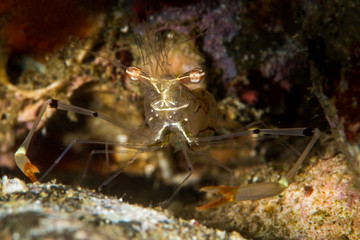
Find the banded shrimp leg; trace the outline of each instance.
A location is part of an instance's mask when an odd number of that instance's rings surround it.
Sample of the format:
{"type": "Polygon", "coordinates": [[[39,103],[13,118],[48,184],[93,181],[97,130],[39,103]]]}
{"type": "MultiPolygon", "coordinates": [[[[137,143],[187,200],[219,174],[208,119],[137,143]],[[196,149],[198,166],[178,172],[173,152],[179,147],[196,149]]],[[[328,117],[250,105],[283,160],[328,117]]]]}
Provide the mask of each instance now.
{"type": "Polygon", "coordinates": [[[292,128],[287,129],[256,129],[230,134],[198,139],[199,142],[205,142],[213,140],[221,140],[254,134],[256,135],[260,135],[306,136],[311,138],[291,169],[277,182],[271,182],[250,184],[246,186],[207,186],[200,189],[200,191],[211,193],[219,193],[223,195],[223,197],[204,205],[197,207],[197,210],[206,210],[223,205],[230,202],[249,200],[258,200],[278,195],[288,187],[293,181],[301,165],[307,157],[320,136],[320,132],[318,129],[306,128],[292,128]]]}
{"type": "MultiPolygon", "coordinates": [[[[31,181],[36,182],[38,181],[35,174],[39,173],[39,169],[34,165],[31,162],[27,156],[27,152],[31,141],[43,116],[48,108],[52,108],[67,111],[73,112],[78,114],[90,116],[98,118],[122,128],[139,136],[148,137],[148,136],[120,122],[114,120],[110,118],[95,111],[90,110],[72,105],[66,103],[58,100],[52,99],[48,99],[42,106],[32,128],[27,136],[15,153],[15,161],[20,170],[28,177],[31,181]]],[[[79,143],[91,143],[98,144],[99,141],[75,140],[69,144],[65,150],[66,152],[60,155],[62,157],[74,144],[79,143]]],[[[41,179],[42,180],[58,163],[61,159],[58,158],[48,170],[41,179]]]]}

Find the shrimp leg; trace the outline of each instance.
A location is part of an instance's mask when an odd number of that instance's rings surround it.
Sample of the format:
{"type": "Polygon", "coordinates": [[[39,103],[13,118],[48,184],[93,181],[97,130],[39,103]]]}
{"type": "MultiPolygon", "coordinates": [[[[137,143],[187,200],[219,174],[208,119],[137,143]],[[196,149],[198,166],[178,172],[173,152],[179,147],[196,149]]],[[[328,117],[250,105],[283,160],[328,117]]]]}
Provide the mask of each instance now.
{"type": "Polygon", "coordinates": [[[175,191],[172,194],[169,199],[164,202],[161,206],[162,209],[166,209],[169,205],[172,200],[179,191],[185,182],[190,178],[194,171],[193,167],[188,154],[188,149],[184,149],[183,152],[184,155],[187,163],[187,165],[189,172],[188,174],[183,180],[177,187],[175,191]]]}
{"type": "MultiPolygon", "coordinates": [[[[288,171],[286,175],[281,178],[278,182],[262,183],[250,184],[246,186],[241,187],[221,186],[209,186],[201,188],[200,191],[211,193],[220,193],[225,196],[219,199],[204,205],[197,207],[197,210],[206,210],[223,205],[229,202],[249,200],[257,200],[278,195],[290,185],[293,181],[296,174],[302,163],[306,158],[314,145],[318,139],[320,135],[320,131],[317,129],[311,129],[307,128],[303,130],[303,136],[313,136],[297,160],[292,168],[288,171]]],[[[255,131],[260,133],[271,134],[286,135],[286,131],[283,129],[277,129],[266,131],[259,129],[255,131]]],[[[297,135],[295,130],[289,129],[289,135],[297,135]]]]}
{"type": "Polygon", "coordinates": [[[135,133],[138,135],[145,136],[136,130],[103,115],[97,112],[71,105],[61,101],[53,99],[48,99],[42,106],[33,126],[28,135],[15,153],[15,161],[20,170],[28,177],[34,182],[37,182],[36,173],[39,173],[39,169],[34,165],[31,162],[27,156],[27,152],[29,147],[30,142],[44,114],[48,107],[68,111],[73,112],[84,115],[96,117],[111,123],[125,129],[135,133]]]}

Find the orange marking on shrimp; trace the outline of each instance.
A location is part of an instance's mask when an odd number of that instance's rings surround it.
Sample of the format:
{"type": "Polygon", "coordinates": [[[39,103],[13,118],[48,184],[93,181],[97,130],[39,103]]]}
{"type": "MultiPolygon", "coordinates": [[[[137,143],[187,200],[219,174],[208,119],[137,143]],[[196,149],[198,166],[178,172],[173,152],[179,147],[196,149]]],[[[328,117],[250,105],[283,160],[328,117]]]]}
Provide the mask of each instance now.
{"type": "Polygon", "coordinates": [[[40,172],[38,168],[34,165],[29,162],[26,162],[24,168],[24,172],[27,177],[29,177],[32,182],[38,182],[37,177],[36,179],[35,173],[39,173],[40,172]]]}

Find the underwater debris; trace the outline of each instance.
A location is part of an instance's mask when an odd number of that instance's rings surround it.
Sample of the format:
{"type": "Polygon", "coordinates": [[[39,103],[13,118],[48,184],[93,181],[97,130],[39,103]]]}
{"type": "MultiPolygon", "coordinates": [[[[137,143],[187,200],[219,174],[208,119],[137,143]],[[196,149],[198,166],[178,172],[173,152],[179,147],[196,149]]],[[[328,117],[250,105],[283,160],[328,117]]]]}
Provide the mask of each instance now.
{"type": "Polygon", "coordinates": [[[20,192],[26,192],[28,189],[25,184],[24,182],[17,178],[11,179],[9,179],[6,175],[4,176],[3,176],[1,180],[2,184],[1,189],[3,195],[5,195],[20,192]]]}

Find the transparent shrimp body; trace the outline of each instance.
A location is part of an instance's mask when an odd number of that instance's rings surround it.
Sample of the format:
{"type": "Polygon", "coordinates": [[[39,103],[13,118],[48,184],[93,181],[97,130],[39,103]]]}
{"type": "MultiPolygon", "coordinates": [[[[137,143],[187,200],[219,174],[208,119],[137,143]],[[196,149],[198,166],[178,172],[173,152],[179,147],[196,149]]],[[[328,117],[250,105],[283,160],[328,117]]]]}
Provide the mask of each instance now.
{"type": "Polygon", "coordinates": [[[131,67],[127,68],[126,72],[130,79],[139,83],[141,92],[144,99],[144,105],[145,121],[150,130],[149,144],[165,146],[168,142],[177,150],[184,150],[188,146],[192,146],[196,144],[196,138],[202,136],[208,136],[213,135],[217,124],[218,110],[216,100],[208,91],[203,88],[192,88],[201,84],[205,78],[205,72],[201,69],[195,68],[176,77],[173,73],[172,64],[169,60],[169,52],[177,45],[166,46],[163,33],[159,32],[147,25],[143,29],[145,37],[137,36],[141,59],[143,68],[131,67]]]}
{"type": "Polygon", "coordinates": [[[185,84],[196,84],[203,80],[205,75],[201,69],[196,69],[180,75],[179,77],[172,79],[163,78],[159,79],[154,78],[149,74],[135,67],[129,67],[126,71],[131,80],[139,82],[144,98],[145,123],[149,126],[151,134],[149,141],[149,145],[158,145],[163,146],[169,143],[178,150],[184,150],[188,146],[192,146],[197,144],[197,137],[213,133],[216,126],[218,111],[216,102],[212,95],[204,89],[198,89],[191,91],[185,84]]]}

